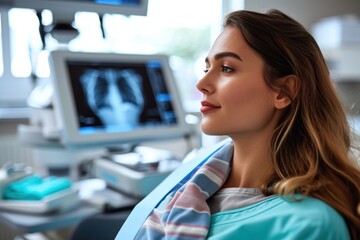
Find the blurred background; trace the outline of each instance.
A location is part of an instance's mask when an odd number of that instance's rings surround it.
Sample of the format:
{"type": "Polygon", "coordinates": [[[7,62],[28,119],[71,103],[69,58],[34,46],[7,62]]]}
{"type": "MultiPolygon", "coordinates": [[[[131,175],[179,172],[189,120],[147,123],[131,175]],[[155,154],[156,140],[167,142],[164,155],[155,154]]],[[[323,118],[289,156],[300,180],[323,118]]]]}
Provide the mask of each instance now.
{"type": "MultiPolygon", "coordinates": [[[[104,14],[100,20],[98,14],[90,12],[76,12],[72,25],[79,33],[65,44],[70,51],[148,54],[165,54],[170,56],[170,63],[181,98],[184,111],[198,117],[201,95],[195,88],[196,83],[203,73],[204,59],[212,43],[221,30],[224,16],[234,10],[243,9],[264,12],[270,9],[280,9],[302,23],[313,34],[325,57],[337,90],[348,110],[349,120],[356,131],[360,130],[360,0],[270,0],[149,0],[147,16],[126,16],[119,14],[104,14]]],[[[50,74],[48,59],[51,50],[64,48],[64,43],[51,34],[44,35],[40,30],[53,25],[55,13],[49,10],[37,11],[33,9],[0,7],[0,166],[8,162],[20,162],[30,165],[37,165],[32,148],[21,143],[18,138],[17,130],[18,124],[29,124],[30,112],[27,100],[31,92],[37,85],[49,82],[50,74]]],[[[203,147],[213,144],[222,138],[206,136],[199,131],[193,137],[194,147],[203,147]]],[[[173,140],[158,144],[163,147],[178,152],[184,151],[184,145],[173,140]]],[[[15,234],[9,229],[0,225],[0,240],[13,239],[15,234]]],[[[196,118],[193,123],[197,124],[196,118]]]]}

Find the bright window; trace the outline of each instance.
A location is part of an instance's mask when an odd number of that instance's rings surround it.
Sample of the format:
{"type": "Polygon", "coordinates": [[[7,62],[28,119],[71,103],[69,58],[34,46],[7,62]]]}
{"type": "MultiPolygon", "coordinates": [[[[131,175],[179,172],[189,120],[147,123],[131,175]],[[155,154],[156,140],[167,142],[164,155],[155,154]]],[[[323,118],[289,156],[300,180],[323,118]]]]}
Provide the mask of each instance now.
{"type": "MultiPolygon", "coordinates": [[[[0,31],[0,59],[3,59],[3,56],[2,47],[3,49],[2,44],[2,31],[0,31]]],[[[0,76],[3,75],[4,66],[3,65],[3,61],[0,61],[0,76]]],[[[1,17],[0,19],[0,27],[1,25],[1,17]]]]}
{"type": "MultiPolygon", "coordinates": [[[[195,88],[195,84],[202,73],[204,62],[204,57],[208,50],[213,39],[221,27],[221,0],[214,0],[210,2],[206,0],[149,0],[148,17],[136,16],[127,17],[120,15],[104,15],[103,20],[103,27],[105,34],[105,39],[102,35],[101,26],[98,15],[93,13],[80,12],[75,15],[74,27],[78,29],[79,35],[68,43],[68,48],[73,51],[86,51],[128,53],[141,53],[152,54],[163,53],[171,56],[171,65],[183,99],[185,103],[190,101],[199,99],[199,94],[195,88]]],[[[0,84],[8,86],[7,92],[13,92],[0,99],[0,104],[9,100],[10,96],[17,96],[16,101],[25,103],[27,95],[31,90],[32,85],[31,76],[36,76],[42,80],[49,78],[49,67],[47,61],[49,51],[63,46],[58,43],[55,39],[47,35],[45,39],[46,46],[44,50],[39,31],[39,22],[35,11],[28,9],[13,9],[8,12],[10,32],[9,37],[11,43],[9,76],[0,75],[0,84]],[[20,87],[12,87],[15,80],[20,87]]],[[[42,24],[49,25],[52,21],[51,11],[42,11],[42,24]]],[[[1,50],[0,69],[0,74],[4,72],[6,58],[1,50]]]]}

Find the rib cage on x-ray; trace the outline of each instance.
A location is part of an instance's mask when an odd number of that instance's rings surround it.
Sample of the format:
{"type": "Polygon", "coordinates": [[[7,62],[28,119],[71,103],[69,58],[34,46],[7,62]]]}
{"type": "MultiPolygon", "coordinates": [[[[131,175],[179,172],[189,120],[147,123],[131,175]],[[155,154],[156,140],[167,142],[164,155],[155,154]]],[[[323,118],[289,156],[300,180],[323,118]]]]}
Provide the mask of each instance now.
{"type": "Polygon", "coordinates": [[[144,106],[144,99],[142,93],[142,77],[134,71],[126,69],[122,70],[115,70],[110,68],[102,70],[94,69],[88,69],[81,77],[81,81],[87,100],[89,106],[92,110],[101,120],[105,124],[134,124],[139,120],[139,116],[144,106]]]}

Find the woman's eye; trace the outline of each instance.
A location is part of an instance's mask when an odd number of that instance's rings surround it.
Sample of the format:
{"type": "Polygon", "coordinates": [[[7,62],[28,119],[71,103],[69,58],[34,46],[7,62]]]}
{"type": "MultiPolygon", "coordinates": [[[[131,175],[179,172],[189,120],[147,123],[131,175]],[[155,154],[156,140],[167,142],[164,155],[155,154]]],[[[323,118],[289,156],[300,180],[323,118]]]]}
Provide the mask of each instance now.
{"type": "Polygon", "coordinates": [[[206,73],[209,71],[209,68],[206,68],[203,70],[205,74],[206,73]]]}
{"type": "Polygon", "coordinates": [[[227,66],[221,66],[221,70],[222,72],[229,73],[233,71],[233,69],[227,66]]]}

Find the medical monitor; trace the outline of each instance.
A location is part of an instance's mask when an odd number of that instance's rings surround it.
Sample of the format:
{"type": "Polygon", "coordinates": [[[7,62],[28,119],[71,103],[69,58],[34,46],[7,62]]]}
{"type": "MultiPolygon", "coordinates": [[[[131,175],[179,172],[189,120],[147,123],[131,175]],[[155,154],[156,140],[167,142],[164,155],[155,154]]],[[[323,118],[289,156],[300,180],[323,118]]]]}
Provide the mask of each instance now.
{"type": "Polygon", "coordinates": [[[92,53],[61,51],[53,51],[50,55],[50,64],[55,96],[54,108],[62,124],[63,133],[62,140],[65,145],[88,145],[107,146],[125,143],[140,143],[146,141],[175,138],[184,136],[189,133],[189,128],[185,121],[185,116],[178,91],[169,66],[167,55],[141,55],[106,53],[92,53]]]}
{"type": "Polygon", "coordinates": [[[78,11],[93,12],[101,14],[107,14],[105,13],[113,14],[134,15],[147,16],[148,0],[1,0],[0,5],[11,7],[23,8],[27,8],[39,10],[47,9],[57,13],[62,13],[73,14],[78,11]]]}

